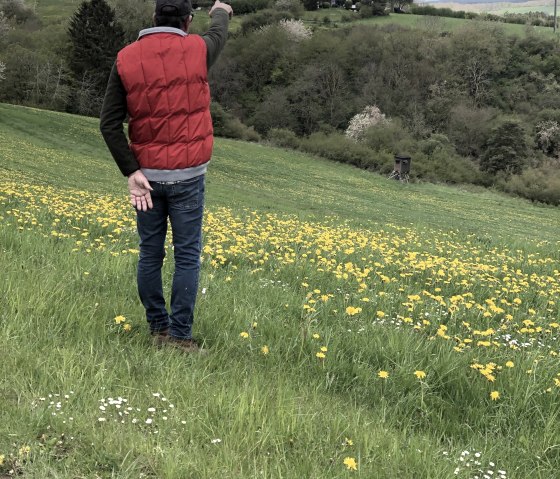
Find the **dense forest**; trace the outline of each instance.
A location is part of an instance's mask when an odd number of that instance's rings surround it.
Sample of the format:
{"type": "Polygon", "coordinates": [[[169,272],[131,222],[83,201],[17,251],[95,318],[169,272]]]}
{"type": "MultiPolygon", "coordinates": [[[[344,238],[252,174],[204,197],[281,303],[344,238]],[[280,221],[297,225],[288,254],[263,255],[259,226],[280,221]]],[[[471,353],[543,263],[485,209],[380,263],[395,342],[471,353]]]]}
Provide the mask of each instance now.
{"type": "MultiPolygon", "coordinates": [[[[211,73],[215,127],[218,134],[253,141],[267,141],[282,147],[295,148],[385,174],[390,172],[394,153],[407,153],[413,158],[413,177],[418,180],[476,184],[495,187],[539,201],[560,205],[560,42],[556,37],[539,35],[528,28],[524,35],[507,35],[497,24],[468,20],[460,28],[442,32],[428,15],[423,29],[348,23],[337,26],[300,21],[305,6],[298,0],[267,0],[239,3],[237,8],[248,10],[211,73]]],[[[98,114],[106,78],[118,49],[135,38],[137,30],[148,25],[152,7],[150,0],[115,0],[110,6],[103,0],[83,2],[72,19],[47,27],[22,0],[0,0],[0,101],[10,102],[89,115],[98,114]]],[[[360,17],[387,13],[386,4],[365,1],[360,17]]]]}

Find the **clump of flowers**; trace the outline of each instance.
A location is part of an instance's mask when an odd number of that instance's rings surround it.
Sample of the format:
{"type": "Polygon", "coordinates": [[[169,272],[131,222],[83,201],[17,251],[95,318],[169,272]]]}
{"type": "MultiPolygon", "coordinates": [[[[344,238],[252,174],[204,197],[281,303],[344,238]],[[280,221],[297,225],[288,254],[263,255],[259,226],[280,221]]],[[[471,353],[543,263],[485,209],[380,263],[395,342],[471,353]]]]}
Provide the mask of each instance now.
{"type": "MultiPolygon", "coordinates": [[[[495,463],[491,461],[483,461],[482,454],[481,452],[465,450],[460,453],[460,454],[454,461],[456,465],[454,472],[455,477],[470,477],[478,479],[507,479],[507,471],[500,469],[498,469],[495,463]]],[[[449,456],[448,452],[444,450],[443,455],[445,456],[449,456]]],[[[450,456],[449,460],[453,460],[450,456]]]]}
{"type": "Polygon", "coordinates": [[[132,325],[128,322],[126,317],[122,315],[117,315],[114,319],[116,325],[122,325],[122,329],[126,332],[130,332],[132,329],[132,325]]]}
{"type": "Polygon", "coordinates": [[[349,138],[355,141],[359,141],[363,140],[366,130],[376,125],[389,123],[389,121],[377,106],[373,105],[374,106],[366,106],[362,112],[357,114],[351,119],[348,127],[345,133],[347,138],[349,138]]]}

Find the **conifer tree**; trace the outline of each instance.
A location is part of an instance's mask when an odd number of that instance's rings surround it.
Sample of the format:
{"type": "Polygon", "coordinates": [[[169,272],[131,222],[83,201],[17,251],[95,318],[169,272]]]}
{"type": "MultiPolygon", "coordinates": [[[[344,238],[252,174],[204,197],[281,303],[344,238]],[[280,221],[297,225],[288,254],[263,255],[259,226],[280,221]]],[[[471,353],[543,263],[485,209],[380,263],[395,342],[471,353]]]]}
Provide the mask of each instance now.
{"type": "Polygon", "coordinates": [[[107,80],[118,51],[124,44],[124,33],[122,28],[116,20],[114,11],[105,0],[88,0],[83,1],[71,20],[68,32],[70,39],[71,47],[69,59],[69,65],[77,82],[83,82],[86,77],[92,82],[96,91],[101,94],[106,86],[107,80]]]}

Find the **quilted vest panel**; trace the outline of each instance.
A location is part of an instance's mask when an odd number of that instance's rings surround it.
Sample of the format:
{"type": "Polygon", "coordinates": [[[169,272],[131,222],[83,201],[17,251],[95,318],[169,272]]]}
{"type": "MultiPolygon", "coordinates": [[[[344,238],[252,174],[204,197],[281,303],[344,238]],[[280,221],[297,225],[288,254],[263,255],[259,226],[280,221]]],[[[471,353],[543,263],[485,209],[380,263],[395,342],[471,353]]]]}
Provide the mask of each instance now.
{"type": "Polygon", "coordinates": [[[173,33],[154,33],[142,37],[119,52],[117,58],[117,69],[127,94],[130,147],[142,168],[159,169],[182,169],[202,165],[210,160],[213,146],[213,131],[210,113],[210,94],[207,76],[207,51],[205,41],[198,35],[181,36],[173,33]]]}

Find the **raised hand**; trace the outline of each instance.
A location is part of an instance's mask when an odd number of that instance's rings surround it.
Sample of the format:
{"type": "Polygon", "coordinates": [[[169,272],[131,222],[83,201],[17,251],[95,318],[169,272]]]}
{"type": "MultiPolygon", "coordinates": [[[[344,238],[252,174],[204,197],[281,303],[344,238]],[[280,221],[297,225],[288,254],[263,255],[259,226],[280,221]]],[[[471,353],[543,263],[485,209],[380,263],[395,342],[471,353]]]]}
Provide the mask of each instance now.
{"type": "Polygon", "coordinates": [[[229,4],[216,0],[215,4],[212,7],[209,13],[210,17],[216,9],[220,8],[225,10],[228,12],[230,19],[232,18],[233,14],[233,10],[231,6],[229,4]]]}

